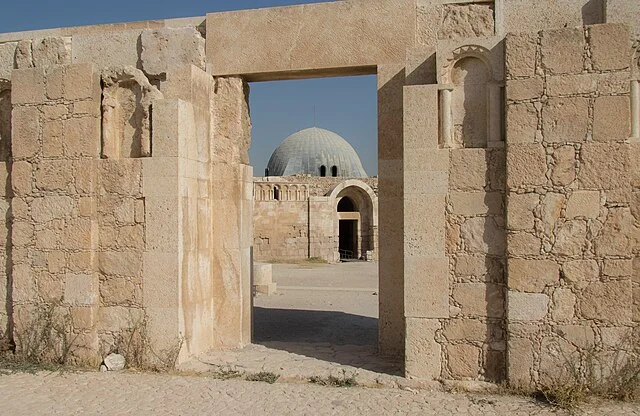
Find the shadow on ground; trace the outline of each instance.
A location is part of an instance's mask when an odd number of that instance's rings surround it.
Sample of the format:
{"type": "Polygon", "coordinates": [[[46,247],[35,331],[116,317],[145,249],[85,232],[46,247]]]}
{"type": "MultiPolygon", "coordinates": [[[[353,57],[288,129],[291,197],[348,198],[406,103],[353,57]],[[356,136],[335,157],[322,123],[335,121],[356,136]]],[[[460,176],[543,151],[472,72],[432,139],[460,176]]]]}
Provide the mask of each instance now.
{"type": "Polygon", "coordinates": [[[380,356],[377,352],[377,319],[368,317],[333,311],[319,311],[288,309],[277,309],[254,307],[253,312],[254,325],[253,342],[267,347],[305,356],[382,373],[400,375],[400,365],[394,358],[380,356]]]}

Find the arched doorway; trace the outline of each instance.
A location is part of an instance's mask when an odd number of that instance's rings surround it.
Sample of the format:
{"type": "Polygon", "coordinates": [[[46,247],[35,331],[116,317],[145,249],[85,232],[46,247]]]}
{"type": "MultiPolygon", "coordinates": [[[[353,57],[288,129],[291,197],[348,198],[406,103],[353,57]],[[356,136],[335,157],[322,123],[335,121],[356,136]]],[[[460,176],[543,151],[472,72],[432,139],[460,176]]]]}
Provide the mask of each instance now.
{"type": "Polygon", "coordinates": [[[336,240],[335,249],[339,255],[340,260],[356,259],[367,260],[377,260],[377,197],[372,189],[364,182],[357,180],[347,180],[336,186],[328,195],[334,203],[335,216],[334,225],[336,240]]]}
{"type": "Polygon", "coordinates": [[[360,214],[354,201],[348,196],[344,196],[339,200],[337,208],[339,227],[338,241],[339,245],[338,248],[341,260],[358,259],[358,240],[360,220],[360,214]]]}

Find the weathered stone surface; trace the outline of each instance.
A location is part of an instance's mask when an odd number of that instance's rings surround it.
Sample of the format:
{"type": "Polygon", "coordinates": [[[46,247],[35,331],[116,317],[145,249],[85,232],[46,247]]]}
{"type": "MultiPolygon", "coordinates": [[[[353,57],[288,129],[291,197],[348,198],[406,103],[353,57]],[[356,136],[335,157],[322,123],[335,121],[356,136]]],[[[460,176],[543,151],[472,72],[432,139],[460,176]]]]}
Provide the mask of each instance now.
{"type": "Polygon", "coordinates": [[[578,217],[583,217],[593,219],[597,218],[600,214],[601,207],[600,198],[600,192],[596,191],[574,191],[569,197],[567,203],[565,217],[571,219],[578,217]]]}
{"type": "Polygon", "coordinates": [[[52,195],[34,199],[31,205],[31,212],[33,220],[37,223],[45,223],[55,219],[61,219],[66,218],[72,214],[74,206],[74,202],[73,199],[67,196],[56,196],[52,195]]]}
{"type": "Polygon", "coordinates": [[[519,103],[515,104],[508,104],[506,111],[506,142],[510,144],[519,144],[534,143],[538,134],[538,124],[539,118],[538,111],[533,103],[519,103]]]}
{"type": "Polygon", "coordinates": [[[11,73],[15,66],[15,53],[17,42],[8,42],[4,43],[0,43],[0,79],[3,79],[7,80],[11,79],[11,73]]]}
{"type": "Polygon", "coordinates": [[[476,378],[480,371],[479,359],[480,353],[480,349],[475,346],[467,344],[458,344],[454,345],[448,345],[447,350],[449,359],[448,361],[451,374],[456,378],[476,378]]]}
{"type": "Polygon", "coordinates": [[[592,25],[588,29],[589,42],[591,51],[591,58],[594,68],[599,71],[614,70],[618,70],[628,68],[630,63],[629,56],[630,43],[629,39],[631,38],[628,26],[623,24],[613,24],[592,25]]]}
{"type": "Polygon", "coordinates": [[[583,292],[580,298],[580,308],[583,318],[588,319],[594,319],[616,324],[626,324],[630,323],[632,316],[632,296],[631,283],[628,279],[624,281],[594,282],[589,284],[583,292]]]}
{"type": "Polygon", "coordinates": [[[445,327],[443,333],[447,340],[452,341],[464,340],[475,341],[483,341],[487,338],[488,334],[487,324],[475,319],[451,319],[445,327]]]}
{"type": "Polygon", "coordinates": [[[559,280],[559,266],[554,260],[537,260],[515,259],[508,259],[508,285],[509,289],[526,292],[541,293],[545,287],[555,285],[559,280]]]}
{"type": "Polygon", "coordinates": [[[37,67],[45,67],[55,65],[66,65],[71,63],[71,38],[53,37],[46,38],[33,40],[32,45],[32,51],[34,66],[37,67]]]}
{"type": "Polygon", "coordinates": [[[15,69],[25,69],[34,67],[32,52],[32,40],[20,40],[17,44],[15,52],[15,69]]]}
{"type": "Polygon", "coordinates": [[[138,42],[141,30],[130,30],[128,31],[117,31],[98,33],[79,34],[74,36],[72,40],[73,44],[72,59],[73,63],[90,62],[96,65],[98,69],[122,65],[129,65],[136,66],[139,58],[138,51],[138,42]]]}
{"type": "Polygon", "coordinates": [[[451,151],[450,162],[450,170],[449,185],[451,189],[462,190],[483,190],[487,184],[488,174],[488,158],[486,149],[456,149],[451,151]]]}
{"type": "Polygon", "coordinates": [[[562,269],[564,278],[568,281],[574,283],[578,283],[586,281],[593,281],[598,280],[600,273],[600,269],[597,262],[594,260],[572,260],[564,263],[562,269]]]}
{"type": "Polygon", "coordinates": [[[13,125],[12,132],[12,140],[11,144],[13,157],[17,159],[34,157],[39,152],[41,147],[39,139],[40,121],[39,123],[40,114],[36,107],[20,107],[14,109],[12,115],[12,121],[13,125]]]}
{"type": "Polygon", "coordinates": [[[507,236],[507,254],[514,256],[536,255],[540,254],[542,243],[540,239],[531,233],[525,232],[510,232],[507,236]]]}
{"type": "Polygon", "coordinates": [[[502,317],[504,314],[504,300],[503,289],[501,285],[494,284],[472,283],[456,284],[453,289],[453,298],[460,306],[462,310],[462,314],[468,316],[497,317],[502,317]]]}
{"type": "Polygon", "coordinates": [[[587,94],[594,93],[599,90],[598,83],[601,78],[600,76],[592,74],[579,74],[577,75],[564,75],[550,76],[546,77],[547,89],[547,95],[553,97],[566,95],[587,94]]]}
{"type": "Polygon", "coordinates": [[[553,166],[551,174],[551,179],[555,186],[556,185],[565,186],[570,184],[576,179],[576,152],[574,147],[570,145],[566,145],[555,149],[553,153],[554,166],[553,166]]]}
{"type": "Polygon", "coordinates": [[[552,240],[557,221],[560,219],[562,211],[566,201],[565,195],[560,193],[550,192],[543,196],[539,211],[539,216],[541,220],[541,224],[540,225],[547,236],[552,240]]]}
{"type": "Polygon", "coordinates": [[[541,43],[541,50],[542,66],[552,74],[572,74],[581,73],[583,69],[584,36],[582,28],[567,28],[556,30],[548,30],[543,33],[541,43]]]}
{"type": "Polygon", "coordinates": [[[143,31],[140,38],[141,42],[141,56],[142,68],[147,74],[154,75],[160,75],[184,65],[193,65],[205,71],[205,40],[195,28],[188,28],[169,28],[149,30],[143,31]]]}
{"type": "Polygon", "coordinates": [[[575,307],[577,299],[574,293],[569,289],[558,288],[554,290],[552,298],[551,315],[552,319],[557,322],[570,321],[575,317],[575,307]]]}
{"type": "Polygon", "coordinates": [[[532,373],[534,362],[534,351],[532,343],[530,340],[523,338],[513,337],[508,340],[508,376],[510,381],[516,385],[521,385],[528,386],[532,380],[532,373]]]}
{"type": "Polygon", "coordinates": [[[108,275],[129,276],[136,276],[140,272],[142,261],[141,254],[137,252],[104,252],[99,255],[99,270],[103,273],[108,275]]]}
{"type": "Polygon", "coordinates": [[[578,178],[584,187],[589,188],[604,189],[623,188],[629,185],[629,146],[624,144],[606,143],[586,143],[582,146],[581,153],[581,159],[582,163],[578,178]]]}
{"type": "Polygon", "coordinates": [[[11,179],[11,185],[14,195],[19,196],[27,196],[32,194],[32,179],[33,169],[32,164],[26,161],[18,161],[13,164],[11,179]]]}
{"type": "Polygon", "coordinates": [[[444,6],[443,13],[443,19],[438,32],[438,39],[453,39],[479,37],[491,37],[494,33],[494,18],[493,5],[487,4],[449,4],[444,6]]]}
{"type": "Polygon", "coordinates": [[[494,254],[499,254],[504,253],[506,241],[506,235],[504,227],[498,224],[494,218],[490,217],[474,217],[464,222],[461,227],[461,234],[467,251],[470,252],[494,254]]]}
{"type": "Polygon", "coordinates": [[[630,99],[626,96],[605,96],[596,98],[594,108],[593,138],[595,141],[626,140],[630,135],[630,99]]]}
{"type": "Polygon", "coordinates": [[[458,215],[469,216],[486,214],[491,215],[499,215],[502,211],[502,194],[497,192],[483,193],[485,192],[452,192],[450,195],[450,202],[452,206],[454,214],[458,215]]]}
{"type": "Polygon", "coordinates": [[[549,304],[549,297],[544,294],[537,294],[517,292],[509,290],[508,295],[508,319],[511,321],[522,321],[526,322],[539,321],[543,320],[547,315],[549,304]]]}
{"type": "Polygon", "coordinates": [[[506,99],[510,101],[532,100],[536,100],[542,97],[544,90],[544,80],[541,76],[532,78],[512,80],[507,82],[506,93],[506,99]]]}
{"type": "Polygon", "coordinates": [[[605,276],[618,277],[627,277],[633,275],[633,264],[632,260],[620,259],[605,259],[604,262],[603,273],[605,276]]]}
{"type": "Polygon", "coordinates": [[[441,326],[438,320],[417,318],[407,318],[406,322],[405,363],[407,376],[429,379],[435,379],[440,377],[442,368],[441,355],[441,344],[436,341],[436,331],[440,330],[441,326]]]}
{"type": "Polygon", "coordinates": [[[515,188],[521,186],[533,186],[545,184],[547,180],[546,175],[547,169],[545,149],[540,145],[533,144],[531,145],[522,145],[512,146],[507,153],[507,184],[508,188],[515,188]]]}
{"type": "Polygon", "coordinates": [[[567,256],[576,256],[581,255],[586,248],[587,244],[587,227],[585,222],[581,220],[571,220],[563,223],[557,227],[555,242],[552,248],[552,252],[555,254],[567,256]]]}
{"type": "Polygon", "coordinates": [[[78,274],[67,274],[65,277],[65,287],[64,298],[65,302],[75,306],[88,305],[95,305],[98,301],[98,279],[94,276],[78,274]]]}
{"type": "Polygon", "coordinates": [[[632,243],[631,234],[634,228],[633,217],[628,208],[617,208],[610,209],[605,223],[599,234],[595,239],[595,253],[600,256],[615,255],[629,255],[632,243]]]}
{"type": "Polygon", "coordinates": [[[126,364],[125,357],[119,354],[112,353],[108,355],[108,356],[104,358],[104,365],[108,371],[120,371],[124,369],[126,364]]]}
{"type": "Polygon", "coordinates": [[[535,222],[534,211],[538,205],[540,200],[540,195],[533,193],[528,193],[524,194],[509,194],[507,201],[507,228],[510,230],[532,230],[535,222]]]}
{"type": "Polygon", "coordinates": [[[566,142],[581,142],[585,140],[588,131],[589,109],[589,99],[580,97],[573,97],[569,98],[555,98],[549,99],[542,109],[542,127],[545,142],[553,143],[566,142]]]}
{"type": "Polygon", "coordinates": [[[509,33],[505,39],[505,46],[506,72],[509,77],[530,76],[534,76],[536,69],[536,53],[538,37],[537,33],[509,33]]]}

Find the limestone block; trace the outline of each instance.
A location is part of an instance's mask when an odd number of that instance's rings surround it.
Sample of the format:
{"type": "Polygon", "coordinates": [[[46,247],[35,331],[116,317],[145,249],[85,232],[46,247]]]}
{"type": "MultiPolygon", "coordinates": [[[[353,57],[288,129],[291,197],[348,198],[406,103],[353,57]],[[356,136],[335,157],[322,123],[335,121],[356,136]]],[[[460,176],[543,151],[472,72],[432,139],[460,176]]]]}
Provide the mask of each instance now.
{"type": "Polygon", "coordinates": [[[551,179],[555,186],[556,185],[565,186],[570,184],[575,180],[577,163],[576,158],[576,151],[574,147],[570,145],[567,145],[554,149],[553,154],[554,165],[553,165],[551,173],[551,179]]]}
{"type": "Polygon", "coordinates": [[[506,99],[510,101],[532,100],[536,100],[541,98],[544,92],[544,79],[541,77],[532,77],[534,78],[520,79],[507,81],[506,88],[506,99]]]}
{"type": "Polygon", "coordinates": [[[620,259],[604,259],[603,275],[607,276],[616,277],[627,277],[632,276],[633,272],[633,264],[632,260],[620,259]]]}
{"type": "Polygon", "coordinates": [[[513,290],[526,292],[541,293],[546,287],[556,285],[559,281],[559,265],[554,260],[538,260],[516,259],[508,259],[508,287],[513,290]]]}
{"type": "Polygon", "coordinates": [[[600,327],[601,339],[602,337],[602,343],[604,347],[619,347],[628,343],[632,336],[632,330],[627,327],[600,327]]]}
{"type": "Polygon", "coordinates": [[[595,99],[593,129],[593,139],[596,141],[624,140],[631,136],[630,125],[630,99],[626,96],[602,96],[595,99]]]}
{"type": "Polygon", "coordinates": [[[634,227],[634,220],[628,208],[616,208],[610,209],[605,223],[599,234],[595,239],[595,251],[598,256],[629,256],[632,242],[632,234],[634,227]]]}
{"type": "Polygon", "coordinates": [[[507,184],[508,188],[513,188],[521,186],[531,186],[542,185],[547,182],[546,174],[547,170],[546,155],[544,148],[540,145],[519,145],[509,147],[507,154],[507,184]]]}
{"type": "Polygon", "coordinates": [[[579,74],[577,75],[567,75],[549,76],[546,78],[547,88],[547,95],[551,97],[563,96],[564,95],[589,94],[598,91],[598,82],[600,78],[599,76],[591,74],[579,74]]]}
{"type": "Polygon", "coordinates": [[[460,284],[456,284],[453,289],[453,299],[460,306],[463,315],[468,316],[493,317],[498,318],[504,316],[504,300],[503,289],[501,285],[490,283],[486,284],[482,283],[464,283],[460,284]]]}
{"type": "Polygon", "coordinates": [[[570,219],[581,217],[589,218],[593,219],[597,218],[600,214],[601,207],[600,192],[596,191],[573,191],[568,199],[566,209],[565,216],[570,219]]]}
{"type": "Polygon", "coordinates": [[[460,39],[478,37],[489,37],[494,35],[494,9],[493,5],[487,4],[447,4],[443,6],[442,18],[437,35],[438,39],[460,39]]]}
{"type": "Polygon", "coordinates": [[[456,215],[470,216],[487,214],[488,215],[500,215],[502,212],[502,194],[498,192],[491,192],[487,193],[481,192],[452,192],[450,195],[450,203],[453,209],[453,213],[456,215]]]}
{"type": "Polygon", "coordinates": [[[29,196],[32,192],[32,164],[25,161],[17,161],[12,165],[11,180],[11,185],[14,195],[19,196],[29,196]]]}
{"type": "Polygon", "coordinates": [[[141,30],[126,30],[124,31],[116,31],[96,33],[91,33],[74,35],[72,39],[72,60],[74,64],[79,63],[94,63],[98,69],[102,69],[113,66],[126,65],[136,66],[138,62],[138,42],[141,30]]]}
{"type": "Polygon", "coordinates": [[[34,67],[32,52],[32,40],[20,40],[17,44],[15,52],[15,69],[26,69],[34,67]]]}
{"type": "Polygon", "coordinates": [[[507,254],[514,256],[539,255],[541,251],[542,242],[539,238],[532,234],[527,232],[510,232],[507,236],[507,254]]]}
{"type": "Polygon", "coordinates": [[[485,277],[487,281],[503,281],[503,266],[500,260],[490,257],[482,255],[456,255],[455,270],[455,276],[462,276],[485,277]]]}
{"type": "Polygon", "coordinates": [[[589,112],[589,101],[587,98],[575,97],[570,98],[555,98],[549,99],[542,109],[542,122],[544,141],[552,143],[565,142],[581,142],[585,140],[588,128],[589,112]]]}
{"type": "Polygon", "coordinates": [[[31,267],[27,264],[15,264],[12,269],[13,279],[13,301],[17,303],[20,302],[31,302],[35,299],[36,293],[36,287],[35,274],[31,267]]]}
{"type": "Polygon", "coordinates": [[[631,75],[629,71],[618,71],[614,72],[611,72],[599,74],[597,78],[597,90],[601,95],[618,94],[626,94],[630,92],[630,81],[631,75]]]}
{"type": "Polygon", "coordinates": [[[628,68],[630,63],[629,56],[629,51],[631,47],[630,41],[631,37],[629,27],[624,24],[601,24],[588,27],[588,34],[591,53],[591,58],[594,68],[599,71],[616,70],[624,69],[628,68]]]}
{"type": "Polygon", "coordinates": [[[581,73],[583,69],[584,35],[582,28],[566,28],[555,30],[547,30],[543,32],[541,43],[541,52],[542,66],[551,74],[574,74],[581,73]]]}
{"type": "Polygon", "coordinates": [[[254,287],[255,292],[269,296],[276,293],[277,289],[277,285],[274,281],[270,283],[264,284],[255,284],[254,287]]]}
{"type": "Polygon", "coordinates": [[[624,144],[606,143],[585,143],[582,147],[580,156],[582,163],[578,178],[584,188],[608,189],[621,188],[628,186],[630,169],[629,160],[629,146],[624,144]]]}
{"type": "Polygon", "coordinates": [[[407,318],[405,330],[406,335],[405,342],[405,376],[409,378],[438,379],[441,375],[441,344],[436,341],[436,331],[440,330],[441,326],[438,320],[433,319],[413,318],[407,318]]]}
{"type": "Polygon", "coordinates": [[[540,195],[533,193],[527,193],[525,194],[509,194],[507,198],[507,228],[510,230],[514,230],[518,231],[523,230],[533,230],[533,228],[535,223],[534,212],[540,201],[540,195]]]}
{"type": "Polygon", "coordinates": [[[449,318],[449,267],[448,258],[436,259],[420,256],[412,256],[405,259],[405,297],[404,301],[405,309],[405,317],[432,318],[449,318]]]}
{"type": "Polygon", "coordinates": [[[538,214],[541,220],[540,225],[547,236],[552,237],[558,220],[560,219],[562,211],[566,201],[564,194],[550,192],[542,197],[540,208],[538,214]]]}
{"type": "Polygon", "coordinates": [[[507,372],[509,381],[515,385],[526,386],[530,385],[532,381],[532,374],[534,362],[534,350],[532,342],[528,339],[515,337],[510,337],[508,343],[508,368],[507,372]]]}
{"type": "Polygon", "coordinates": [[[480,367],[479,363],[480,359],[480,349],[473,345],[465,344],[447,345],[448,363],[451,374],[454,378],[474,378],[478,376],[480,372],[480,367]]]}
{"type": "Polygon", "coordinates": [[[404,249],[407,254],[434,257],[444,257],[445,241],[445,199],[444,195],[410,195],[404,198],[404,208],[405,224],[409,224],[405,230],[404,243],[404,249]]]}
{"type": "Polygon", "coordinates": [[[438,29],[440,26],[442,19],[443,7],[439,5],[428,4],[424,5],[419,2],[418,1],[416,9],[417,14],[416,35],[416,40],[418,44],[432,47],[436,44],[438,37],[438,29]]]}
{"type": "Polygon", "coordinates": [[[539,118],[537,108],[531,103],[519,103],[517,104],[508,104],[506,112],[506,142],[509,144],[534,143],[538,134],[538,122],[539,118]]]}
{"type": "Polygon", "coordinates": [[[487,183],[488,171],[487,151],[484,149],[453,149],[450,153],[450,170],[449,185],[451,189],[462,190],[483,190],[487,183]]]}
{"type": "Polygon", "coordinates": [[[69,220],[66,224],[64,232],[64,244],[68,249],[87,250],[96,248],[93,234],[95,230],[96,223],[92,223],[90,219],[84,218],[78,218],[73,220],[69,220]]]}
{"type": "Polygon", "coordinates": [[[472,341],[486,341],[488,334],[487,324],[475,319],[452,319],[447,322],[443,332],[448,341],[459,341],[463,340],[472,341]]]}
{"type": "Polygon", "coordinates": [[[585,221],[581,220],[569,220],[558,226],[555,236],[555,243],[554,243],[551,251],[555,254],[567,256],[579,256],[587,249],[587,226],[585,221]]]}
{"type": "Polygon", "coordinates": [[[267,284],[272,283],[272,264],[268,263],[257,263],[253,262],[253,281],[255,285],[263,284],[267,284]]]}
{"type": "Polygon", "coordinates": [[[11,144],[13,157],[18,159],[23,158],[29,158],[35,156],[40,150],[39,132],[40,128],[40,121],[39,123],[40,114],[37,108],[33,107],[18,107],[13,109],[12,120],[13,127],[12,130],[12,137],[11,144]]]}
{"type": "Polygon", "coordinates": [[[552,298],[551,316],[553,320],[557,322],[570,321],[575,318],[575,308],[577,301],[575,294],[570,289],[556,288],[553,293],[552,298]]]}
{"type": "Polygon", "coordinates": [[[20,70],[14,70],[11,75],[13,88],[12,89],[11,101],[13,105],[26,104],[42,104],[46,99],[45,90],[44,73],[44,69],[22,69],[20,70]]]}
{"type": "Polygon", "coordinates": [[[506,237],[506,233],[504,227],[495,220],[497,219],[490,217],[474,217],[464,222],[461,227],[461,234],[467,251],[492,254],[501,254],[505,251],[506,237]]]}
{"type": "Polygon", "coordinates": [[[602,3],[585,0],[570,1],[564,0],[547,0],[540,2],[533,2],[529,0],[510,0],[504,3],[504,33],[515,32],[535,32],[550,28],[574,27],[604,22],[602,3]]]}
{"type": "Polygon", "coordinates": [[[38,163],[36,172],[35,173],[36,186],[39,190],[50,191],[62,191],[67,190],[73,181],[73,169],[72,162],[67,160],[43,160],[38,163]]]}
{"type": "Polygon", "coordinates": [[[505,59],[507,76],[511,78],[514,77],[534,76],[536,69],[536,53],[538,37],[536,33],[508,33],[505,39],[505,59]]]}
{"type": "Polygon", "coordinates": [[[99,102],[102,93],[100,85],[100,73],[94,65],[90,64],[75,64],[66,67],[63,78],[65,98],[69,100],[76,100],[91,99],[99,102]]]}
{"type": "Polygon", "coordinates": [[[141,253],[133,251],[125,251],[121,252],[110,251],[106,252],[101,252],[98,257],[98,267],[101,272],[107,275],[128,276],[137,276],[142,269],[142,257],[141,253]]]}
{"type": "Polygon", "coordinates": [[[563,264],[562,270],[564,278],[571,283],[575,283],[598,280],[600,275],[600,269],[597,262],[594,260],[572,260],[563,264]]]}
{"type": "Polygon", "coordinates": [[[98,329],[106,331],[118,331],[129,328],[140,327],[144,318],[144,311],[141,309],[118,306],[108,306],[99,308],[98,317],[98,329]]]}
{"type": "Polygon", "coordinates": [[[93,117],[74,118],[64,120],[63,125],[65,135],[64,142],[65,154],[69,156],[82,157],[98,157],[100,153],[100,120],[93,117]]]}
{"type": "Polygon", "coordinates": [[[64,219],[69,217],[72,215],[75,204],[73,199],[68,196],[63,196],[51,195],[33,199],[31,205],[31,213],[33,220],[37,223],[46,223],[55,219],[64,219]]]}
{"type": "Polygon", "coordinates": [[[67,274],[65,277],[65,282],[64,301],[69,304],[76,306],[89,305],[94,305],[99,301],[98,290],[98,280],[96,276],[79,274],[67,274]]]}
{"type": "MultiPolygon", "coordinates": [[[[134,197],[138,196],[140,192],[142,171],[142,164],[140,159],[125,159],[121,160],[100,160],[99,171],[100,186],[107,192],[124,196],[130,196],[134,197]]],[[[163,190],[166,191],[165,187],[163,190]]]]}
{"type": "Polygon", "coordinates": [[[103,304],[110,305],[123,305],[136,303],[137,298],[136,293],[140,294],[133,282],[127,279],[119,277],[106,278],[100,282],[100,295],[103,304]]]}
{"type": "Polygon", "coordinates": [[[534,322],[543,320],[547,314],[549,306],[549,297],[544,294],[538,294],[517,292],[509,290],[508,295],[508,319],[511,321],[534,322]]]}
{"type": "Polygon", "coordinates": [[[627,324],[631,322],[632,316],[632,288],[630,279],[621,281],[593,282],[588,285],[581,294],[579,304],[582,317],[586,319],[596,319],[600,321],[617,324],[627,324]]]}
{"type": "Polygon", "coordinates": [[[32,42],[32,50],[33,62],[35,67],[46,67],[54,65],[66,65],[71,63],[71,38],[67,37],[47,37],[49,38],[35,39],[32,42]]]}
{"type": "Polygon", "coordinates": [[[179,67],[187,65],[193,65],[205,71],[205,41],[201,34],[193,27],[185,27],[183,28],[168,28],[148,30],[144,30],[140,36],[141,50],[140,56],[142,67],[146,74],[154,76],[165,74],[170,71],[179,67]]]}
{"type": "Polygon", "coordinates": [[[17,42],[8,42],[4,43],[0,43],[0,79],[10,80],[12,71],[15,67],[15,53],[17,42]]]}
{"type": "Polygon", "coordinates": [[[207,42],[207,62],[212,65],[212,72],[214,76],[244,74],[248,80],[277,78],[275,73],[286,71],[301,71],[315,69],[318,74],[333,68],[355,67],[354,69],[386,63],[404,62],[406,49],[415,43],[416,11],[415,1],[398,0],[393,2],[377,2],[373,8],[369,2],[333,2],[254,10],[246,10],[229,13],[215,13],[207,15],[207,38],[217,40],[207,42]]]}

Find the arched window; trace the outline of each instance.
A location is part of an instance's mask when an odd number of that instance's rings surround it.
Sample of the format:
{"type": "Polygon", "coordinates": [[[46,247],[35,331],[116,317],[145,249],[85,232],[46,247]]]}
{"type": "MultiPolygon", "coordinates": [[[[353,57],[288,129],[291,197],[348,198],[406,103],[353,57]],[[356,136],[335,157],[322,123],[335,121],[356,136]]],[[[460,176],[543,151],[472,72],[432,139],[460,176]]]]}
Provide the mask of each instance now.
{"type": "Polygon", "coordinates": [[[273,192],[274,196],[274,200],[280,200],[280,191],[279,187],[275,186],[274,185],[273,192]]]}
{"type": "Polygon", "coordinates": [[[337,177],[338,175],[338,170],[337,166],[334,165],[331,169],[332,177],[337,177]]]}
{"type": "Polygon", "coordinates": [[[322,165],[320,168],[320,176],[322,177],[326,177],[326,172],[327,174],[326,170],[327,172],[326,166],[322,165]]]}
{"type": "Polygon", "coordinates": [[[265,177],[268,177],[269,175],[269,169],[267,168],[265,168],[265,177]]]}

